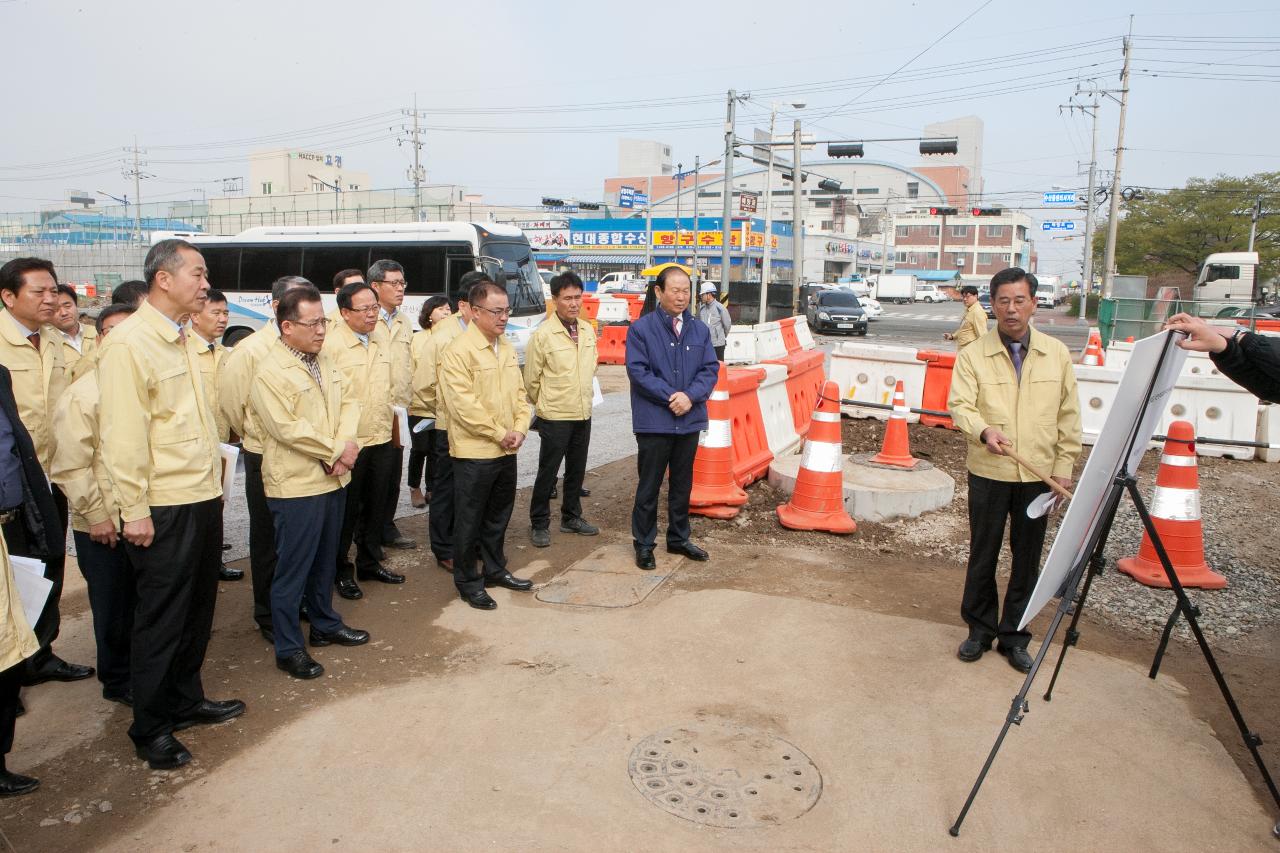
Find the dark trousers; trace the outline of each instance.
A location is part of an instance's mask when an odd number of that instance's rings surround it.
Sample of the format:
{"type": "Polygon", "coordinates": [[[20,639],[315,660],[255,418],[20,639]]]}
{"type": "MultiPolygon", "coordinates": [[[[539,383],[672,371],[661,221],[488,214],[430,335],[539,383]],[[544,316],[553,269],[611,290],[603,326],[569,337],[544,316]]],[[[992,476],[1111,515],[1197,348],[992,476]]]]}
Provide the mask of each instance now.
{"type": "Polygon", "coordinates": [[[433,445],[432,434],[434,429],[425,429],[419,432],[413,432],[416,425],[427,418],[409,415],[411,443],[407,473],[407,484],[409,488],[421,488],[425,485],[427,492],[432,489],[433,445]]]}
{"type": "Polygon", "coordinates": [[[1037,580],[1048,518],[1028,519],[1026,509],[1031,501],[1049,490],[1042,482],[1019,483],[992,480],[969,473],[968,478],[969,519],[971,544],[961,612],[971,637],[985,642],[998,638],[1004,647],[1027,647],[1031,636],[1028,630],[1016,630],[1037,580]],[[1010,524],[1009,544],[1012,557],[1011,575],[1002,613],[999,608],[996,574],[997,561],[1003,544],[1006,517],[1010,524]]]}
{"type": "Polygon", "coordinates": [[[531,500],[530,511],[531,526],[536,529],[547,529],[550,522],[550,495],[555,486],[561,461],[565,464],[564,489],[562,493],[561,518],[565,521],[581,518],[581,488],[585,474],[592,420],[554,421],[539,419],[538,428],[540,438],[539,465],[531,500]]]}
{"type": "MultiPolygon", "coordinates": [[[[46,555],[44,542],[31,540],[22,519],[15,519],[3,525],[3,533],[10,554],[38,559],[45,563],[44,577],[52,582],[53,586],[44,608],[33,629],[40,646],[39,650],[20,665],[29,673],[46,664],[53,655],[51,645],[60,632],[60,598],[63,587],[66,555],[64,546],[57,548],[55,554],[46,555]]],[[[46,523],[62,525],[62,533],[54,537],[60,542],[65,540],[65,522],[68,504],[65,494],[54,484],[52,492],[57,512],[57,519],[45,519],[46,523]]]]}
{"type": "Polygon", "coordinates": [[[359,452],[346,493],[345,508],[336,558],[336,578],[341,581],[354,579],[354,569],[373,571],[379,567],[384,556],[382,545],[383,529],[386,522],[387,479],[399,481],[399,470],[395,468],[395,456],[390,442],[363,447],[359,452]],[[354,565],[347,559],[353,540],[356,546],[356,557],[354,565]]]}
{"type": "Polygon", "coordinates": [[[338,489],[321,495],[292,498],[267,498],[275,523],[275,535],[280,554],[271,590],[272,616],[276,658],[285,658],[305,649],[299,618],[300,605],[305,601],[311,625],[325,633],[333,633],[342,627],[341,618],[331,606],[338,545],[340,539],[346,502],[344,490],[338,489]]]}
{"type": "Polygon", "coordinates": [[[435,429],[430,431],[432,438],[432,459],[431,498],[429,516],[429,529],[431,549],[438,560],[452,560],[454,556],[454,489],[453,460],[449,453],[447,430],[435,429]]]}
{"type": "Polygon", "coordinates": [[[679,545],[688,542],[691,534],[689,523],[689,502],[693,478],[693,466],[698,444],[699,433],[682,434],[636,433],[638,480],[632,516],[632,530],[635,548],[653,549],[657,536],[657,502],[664,475],[668,474],[668,522],[666,539],[667,545],[679,545]]]}
{"type": "Polygon", "coordinates": [[[123,696],[129,692],[131,680],[131,648],[137,597],[135,572],[122,540],[113,547],[93,541],[87,532],[73,531],[79,567],[86,581],[97,652],[97,676],[103,687],[104,694],[123,696]]]}
{"type": "Polygon", "coordinates": [[[453,459],[454,491],[454,540],[456,557],[454,563],[454,581],[459,592],[464,595],[482,591],[485,577],[500,577],[508,571],[504,550],[504,539],[514,505],[517,476],[517,463],[514,454],[492,459],[453,459]],[[483,560],[483,569],[476,565],[483,560]]]}
{"type": "Polygon", "coordinates": [[[262,455],[241,449],[245,471],[245,492],[249,518],[249,538],[251,579],[253,591],[253,616],[258,626],[270,630],[272,626],[270,592],[277,561],[274,522],[265,495],[262,477],[262,455]]]}
{"type": "Polygon", "coordinates": [[[0,673],[0,770],[5,769],[4,758],[11,751],[13,744],[18,705],[24,670],[24,664],[21,662],[0,673]]]}
{"type": "Polygon", "coordinates": [[[721,345],[713,347],[717,360],[723,362],[726,345],[721,345]]]}
{"type": "Polygon", "coordinates": [[[395,523],[395,516],[399,501],[401,477],[404,470],[404,447],[396,447],[392,444],[388,444],[390,458],[388,465],[393,473],[381,485],[384,490],[384,502],[381,507],[383,515],[383,527],[379,544],[391,544],[402,535],[395,523]]]}
{"type": "Polygon", "coordinates": [[[172,731],[175,719],[189,712],[205,698],[200,673],[210,636],[219,578],[222,511],[220,497],[198,503],[150,508],[155,532],[153,543],[145,548],[123,543],[136,574],[137,602],[131,652],[134,720],[128,734],[139,743],[172,731]]]}

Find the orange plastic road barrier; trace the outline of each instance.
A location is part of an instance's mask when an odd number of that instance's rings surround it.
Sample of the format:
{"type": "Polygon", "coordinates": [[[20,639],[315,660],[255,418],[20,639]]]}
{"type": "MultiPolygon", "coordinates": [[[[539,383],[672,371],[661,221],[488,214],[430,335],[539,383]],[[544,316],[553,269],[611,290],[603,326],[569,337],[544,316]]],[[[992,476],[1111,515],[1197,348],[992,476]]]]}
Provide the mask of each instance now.
{"type": "Polygon", "coordinates": [[[908,409],[906,405],[903,381],[898,379],[893,398],[893,410],[888,421],[881,451],[871,458],[871,462],[905,468],[914,468],[920,461],[912,457],[910,452],[907,422],[908,409]]]}
{"type": "MultiPolygon", "coordinates": [[[[1189,421],[1173,421],[1169,427],[1157,476],[1155,492],[1149,513],[1182,586],[1219,590],[1227,586],[1227,579],[1207,566],[1204,555],[1194,428],[1189,421]]],[[[1172,585],[1145,530],[1138,555],[1117,561],[1118,569],[1149,587],[1168,588],[1172,585]]]]}
{"type": "Polygon", "coordinates": [[[768,438],[758,395],[758,387],[764,376],[764,371],[757,368],[729,368],[727,372],[732,430],[733,472],[735,482],[742,487],[765,476],[773,459],[768,443],[768,438]]]}
{"type": "Polygon", "coordinates": [[[612,294],[613,296],[624,299],[628,302],[628,315],[630,322],[634,322],[640,318],[642,308],[645,296],[644,294],[626,293],[617,292],[612,294]]]}
{"type": "Polygon", "coordinates": [[[594,323],[597,318],[600,304],[599,296],[592,294],[583,294],[582,301],[582,315],[594,323]]]}
{"type": "Polygon", "coordinates": [[[730,393],[725,365],[721,362],[716,384],[707,403],[708,426],[700,435],[693,467],[693,482],[689,502],[691,513],[718,519],[734,518],[748,499],[747,495],[734,479],[730,403],[730,393]]]}
{"type": "MultiPolygon", "coordinates": [[[[954,352],[930,351],[922,350],[917,352],[917,359],[926,363],[925,380],[920,408],[947,412],[949,392],[954,364],[958,354],[954,352]]],[[[929,426],[956,429],[950,417],[920,414],[920,423],[929,426]]]]}
{"type": "Polygon", "coordinates": [[[791,501],[776,508],[777,517],[785,528],[800,530],[815,530],[843,534],[855,532],[856,524],[844,507],[842,475],[842,443],[839,406],[839,390],[836,382],[823,383],[817,409],[812,415],[812,426],[806,439],[791,501]]]}
{"type": "Polygon", "coordinates": [[[1105,366],[1105,356],[1102,350],[1100,334],[1097,329],[1091,329],[1089,335],[1088,341],[1080,364],[1087,366],[1105,366]]]}
{"type": "Polygon", "coordinates": [[[608,325],[600,328],[597,343],[598,354],[597,359],[598,364],[625,364],[625,344],[629,325],[608,325]]]}
{"type": "Polygon", "coordinates": [[[787,390],[796,435],[805,437],[810,427],[810,420],[819,396],[819,391],[825,379],[823,366],[825,354],[820,350],[800,350],[779,359],[767,359],[764,363],[784,365],[788,369],[787,390]]]}
{"type": "Polygon", "coordinates": [[[788,355],[803,350],[795,329],[796,318],[794,316],[778,320],[784,342],[788,355]]]}

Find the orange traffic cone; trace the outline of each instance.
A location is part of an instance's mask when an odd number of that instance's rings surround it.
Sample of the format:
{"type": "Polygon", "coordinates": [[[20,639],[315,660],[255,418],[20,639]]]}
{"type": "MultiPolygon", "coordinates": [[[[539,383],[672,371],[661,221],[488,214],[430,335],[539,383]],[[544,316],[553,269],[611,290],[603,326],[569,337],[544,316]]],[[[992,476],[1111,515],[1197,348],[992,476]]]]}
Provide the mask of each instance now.
{"type": "MultiPolygon", "coordinates": [[[[1157,477],[1154,497],[1149,511],[1164,547],[1182,585],[1210,589],[1220,589],[1227,586],[1227,580],[1209,568],[1205,562],[1198,482],[1194,427],[1187,421],[1175,421],[1170,424],[1157,477]]],[[[1148,536],[1144,531],[1138,556],[1117,561],[1118,569],[1149,587],[1171,588],[1171,583],[1148,536]]]]}
{"type": "Polygon", "coordinates": [[[800,530],[816,530],[842,534],[853,533],[857,525],[844,508],[842,446],[839,406],[839,388],[835,382],[827,381],[823,385],[817,408],[813,414],[810,429],[806,439],[793,494],[789,503],[777,507],[776,513],[781,524],[786,528],[800,530]]]}
{"type": "Polygon", "coordinates": [[[1100,334],[1097,329],[1091,329],[1089,335],[1088,341],[1080,364],[1087,366],[1105,366],[1105,356],[1102,350],[1101,343],[1100,334]]]}
{"type": "Polygon", "coordinates": [[[914,468],[920,461],[913,458],[910,452],[908,431],[906,418],[908,410],[905,401],[905,394],[902,380],[898,380],[896,386],[893,399],[893,411],[888,421],[885,435],[881,451],[870,459],[871,462],[905,468],[914,468]]]}
{"type": "Polygon", "coordinates": [[[746,492],[736,483],[733,472],[732,447],[732,430],[726,365],[722,361],[715,387],[707,403],[708,419],[707,429],[701,433],[693,470],[693,483],[690,499],[690,513],[720,519],[734,518],[748,499],[746,492]]]}

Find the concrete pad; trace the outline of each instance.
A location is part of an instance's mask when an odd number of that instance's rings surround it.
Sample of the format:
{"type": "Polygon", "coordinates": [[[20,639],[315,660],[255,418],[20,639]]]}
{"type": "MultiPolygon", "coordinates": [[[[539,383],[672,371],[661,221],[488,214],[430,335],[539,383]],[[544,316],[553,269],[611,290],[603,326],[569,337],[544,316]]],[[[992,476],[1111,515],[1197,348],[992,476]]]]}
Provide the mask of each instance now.
{"type": "Polygon", "coordinates": [[[676,569],[683,558],[655,550],[654,555],[658,568],[654,570],[641,570],[635,566],[635,552],[633,547],[625,545],[609,545],[599,548],[558,575],[536,592],[536,598],[546,603],[609,608],[630,607],[642,601],[676,569]]]}
{"type": "MultiPolygon", "coordinates": [[[[926,462],[910,470],[865,463],[872,454],[860,454],[852,457],[844,455],[842,475],[845,509],[855,520],[877,522],[903,517],[917,517],[926,512],[947,506],[954,497],[955,483],[949,475],[926,462]]],[[[802,455],[797,454],[776,458],[770,465],[767,478],[770,485],[788,495],[793,493],[802,455]]]]}
{"type": "Polygon", "coordinates": [[[455,669],[323,705],[175,791],[148,821],[103,848],[116,851],[156,850],[622,850],[827,851],[840,850],[1274,850],[1270,816],[1208,726],[1192,717],[1182,689],[1170,679],[1148,680],[1140,667],[1075,649],[1049,705],[1033,690],[1029,715],[1009,736],[957,840],[947,835],[1023,679],[994,653],[971,665],[956,660],[957,628],[789,598],[719,590],[654,596],[645,606],[614,610],[547,608],[530,598],[514,599],[494,618],[453,601],[428,630],[468,635],[455,669]],[[734,829],[699,825],[657,808],[638,791],[628,772],[629,756],[646,737],[673,727],[723,724],[771,733],[804,751],[822,775],[822,793],[811,810],[766,828],[734,829]]]}

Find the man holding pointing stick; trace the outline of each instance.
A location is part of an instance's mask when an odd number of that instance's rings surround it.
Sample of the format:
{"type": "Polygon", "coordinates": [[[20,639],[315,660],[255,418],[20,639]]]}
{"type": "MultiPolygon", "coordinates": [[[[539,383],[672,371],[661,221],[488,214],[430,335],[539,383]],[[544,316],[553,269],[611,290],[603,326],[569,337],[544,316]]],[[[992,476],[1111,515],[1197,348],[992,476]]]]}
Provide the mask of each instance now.
{"type": "Polygon", "coordinates": [[[955,424],[968,438],[968,495],[971,544],[961,613],[970,630],[957,655],[963,662],[977,661],[996,639],[997,648],[1020,673],[1029,671],[1033,662],[1027,650],[1030,632],[1016,630],[1036,582],[1048,517],[1028,518],[1027,509],[1033,500],[1050,489],[1035,471],[1048,471],[1053,481],[1069,490],[1074,465],[1081,451],[1081,427],[1076,382],[1068,349],[1061,342],[1034,329],[1030,322],[1036,308],[1034,277],[1019,268],[1008,268],[994,275],[989,289],[997,321],[996,330],[961,350],[955,365],[948,404],[955,424]],[[1010,525],[1011,575],[1001,613],[995,574],[1007,517],[1010,525]],[[1025,466],[1005,452],[1010,446],[1025,466]]]}

